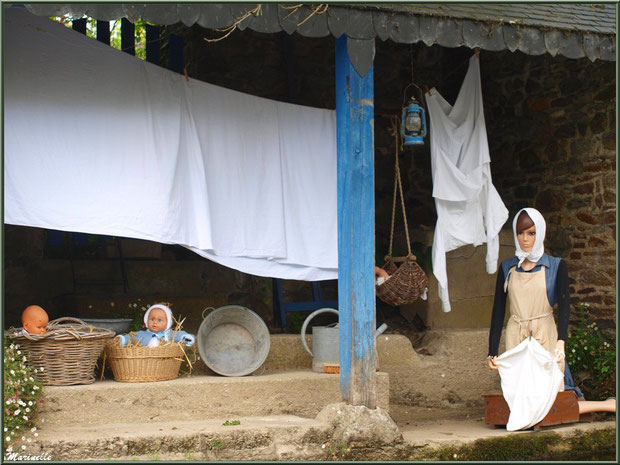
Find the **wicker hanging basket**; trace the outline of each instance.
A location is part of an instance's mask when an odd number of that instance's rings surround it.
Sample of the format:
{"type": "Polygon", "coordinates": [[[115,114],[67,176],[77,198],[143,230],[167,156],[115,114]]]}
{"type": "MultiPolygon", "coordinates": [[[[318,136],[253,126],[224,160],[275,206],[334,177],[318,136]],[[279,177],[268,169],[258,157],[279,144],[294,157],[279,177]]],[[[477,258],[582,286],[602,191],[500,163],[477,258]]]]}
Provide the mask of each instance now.
{"type": "Polygon", "coordinates": [[[27,356],[28,363],[35,369],[37,378],[45,385],[65,385],[92,384],[95,380],[94,373],[97,361],[103,350],[105,343],[116,335],[113,331],[88,325],[77,318],[65,317],[50,321],[44,334],[28,334],[21,328],[10,328],[6,334],[9,339],[18,344],[27,356]]]}
{"type": "Polygon", "coordinates": [[[416,257],[411,254],[406,257],[395,257],[385,256],[386,263],[383,267],[391,277],[381,285],[376,286],[376,293],[379,298],[386,303],[393,306],[406,305],[414,302],[428,289],[428,278],[422,269],[416,261],[416,257]],[[396,265],[400,262],[400,266],[396,265]]]}
{"type": "Polygon", "coordinates": [[[111,341],[106,345],[105,350],[106,359],[113,372],[114,380],[121,382],[147,382],[171,380],[177,378],[185,353],[180,343],[172,343],[154,347],[136,346],[128,346],[122,347],[111,341]]]}
{"type": "Polygon", "coordinates": [[[395,176],[392,217],[389,251],[382,268],[388,273],[389,277],[381,284],[376,286],[376,294],[381,300],[390,305],[395,306],[410,304],[416,301],[428,288],[428,278],[422,269],[416,261],[416,257],[412,254],[411,249],[403,192],[398,159],[398,136],[397,123],[395,119],[392,129],[396,139],[395,168],[395,176]],[[401,204],[408,250],[408,255],[404,257],[393,257],[392,253],[396,208],[397,190],[400,195],[401,204]]]}

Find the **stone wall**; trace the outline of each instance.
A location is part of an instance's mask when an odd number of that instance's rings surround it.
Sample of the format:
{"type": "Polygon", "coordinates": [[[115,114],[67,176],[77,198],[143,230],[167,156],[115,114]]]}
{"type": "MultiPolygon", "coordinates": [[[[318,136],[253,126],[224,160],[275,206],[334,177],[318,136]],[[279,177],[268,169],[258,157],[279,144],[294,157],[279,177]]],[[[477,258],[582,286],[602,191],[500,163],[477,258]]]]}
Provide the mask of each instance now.
{"type": "MultiPolygon", "coordinates": [[[[494,183],[512,215],[522,206],[533,205],[548,219],[547,250],[566,259],[569,268],[573,302],[590,302],[593,312],[603,325],[612,326],[615,315],[615,63],[544,56],[532,57],[521,53],[481,51],[482,85],[494,183]]],[[[263,34],[248,30],[235,32],[222,41],[209,43],[203,39],[219,35],[196,26],[188,29],[176,24],[161,33],[165,37],[172,32],[183,35],[188,76],[258,96],[323,108],[334,108],[334,38],[309,39],[297,35],[263,34]]],[[[388,250],[394,177],[394,140],[389,131],[391,116],[400,114],[405,86],[413,79],[421,88],[435,86],[448,101],[455,100],[472,53],[471,49],[398,44],[376,40],[375,68],[376,261],[380,264],[388,250]]],[[[31,232],[24,244],[24,228],[6,229],[5,249],[14,251],[6,256],[5,292],[12,304],[10,311],[17,314],[20,302],[43,294],[50,303],[59,299],[49,293],[75,294],[67,262],[54,262],[42,252],[42,230],[31,232]],[[39,251],[26,258],[16,250],[39,251]]],[[[405,148],[399,156],[414,251],[428,270],[429,242],[436,219],[432,190],[428,139],[423,147],[405,148]]],[[[196,271],[208,281],[213,273],[230,277],[226,280],[219,279],[217,293],[212,286],[198,287],[199,297],[218,296],[213,302],[248,304],[271,322],[270,280],[244,276],[211,263],[196,271]]],[[[179,296],[195,293],[178,273],[179,264],[199,260],[167,249],[159,265],[138,269],[177,283],[179,288],[164,287],[168,295],[179,296]]],[[[397,216],[394,255],[406,254],[402,219],[397,216]]],[[[462,294],[467,298],[467,275],[450,277],[451,286],[464,286],[462,294]]],[[[142,278],[144,295],[156,293],[155,284],[162,280],[142,278]]],[[[305,292],[304,284],[292,283],[289,297],[295,300],[305,292]]],[[[481,285],[486,289],[493,284],[495,277],[488,274],[481,285]]],[[[398,311],[378,304],[384,314],[398,311]]],[[[484,326],[482,316],[474,326],[484,326]]],[[[434,320],[421,314],[428,324],[434,320]]]]}
{"type": "Polygon", "coordinates": [[[543,212],[547,222],[546,247],[549,253],[566,259],[569,272],[572,301],[589,303],[594,314],[604,326],[615,326],[616,228],[615,63],[545,56],[529,57],[518,52],[497,54],[484,61],[484,76],[495,74],[494,80],[487,80],[485,100],[494,182],[513,216],[522,206],[531,205],[543,212]],[[512,58],[511,66],[502,65],[512,58]]]}

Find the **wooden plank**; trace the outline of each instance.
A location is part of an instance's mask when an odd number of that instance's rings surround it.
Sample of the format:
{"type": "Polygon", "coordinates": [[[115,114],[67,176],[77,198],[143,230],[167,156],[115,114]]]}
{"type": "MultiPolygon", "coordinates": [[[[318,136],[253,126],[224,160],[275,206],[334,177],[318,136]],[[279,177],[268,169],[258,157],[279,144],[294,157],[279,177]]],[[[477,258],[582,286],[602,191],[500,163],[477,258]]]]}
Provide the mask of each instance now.
{"type": "Polygon", "coordinates": [[[353,405],[364,405],[370,408],[376,408],[375,351],[375,326],[374,249],[375,238],[374,233],[374,158],[373,135],[374,104],[373,99],[373,68],[363,77],[359,76],[350,62],[347,51],[347,39],[344,35],[336,41],[336,79],[338,210],[338,283],[340,334],[340,374],[341,390],[344,400],[353,405]]]}
{"type": "MultiPolygon", "coordinates": [[[[535,425],[535,428],[539,428],[544,427],[567,423],[573,423],[579,421],[579,408],[576,395],[574,391],[562,391],[558,393],[555,401],[550,410],[542,421],[535,425]]],[[[510,414],[510,410],[502,394],[500,393],[489,393],[483,395],[485,402],[485,411],[486,423],[494,427],[506,425],[510,414]]]]}
{"type": "Polygon", "coordinates": [[[125,18],[122,18],[121,23],[121,47],[122,51],[135,56],[135,25],[131,22],[125,18]]]}

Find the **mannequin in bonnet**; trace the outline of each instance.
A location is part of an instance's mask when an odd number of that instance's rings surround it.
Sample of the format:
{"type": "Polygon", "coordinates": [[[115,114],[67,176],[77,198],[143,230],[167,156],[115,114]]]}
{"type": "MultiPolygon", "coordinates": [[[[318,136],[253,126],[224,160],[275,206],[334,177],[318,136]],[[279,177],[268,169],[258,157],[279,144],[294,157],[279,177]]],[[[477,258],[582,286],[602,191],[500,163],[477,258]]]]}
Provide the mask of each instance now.
{"type": "Polygon", "coordinates": [[[130,334],[117,335],[115,339],[121,346],[125,346],[134,338],[141,346],[155,347],[168,342],[178,342],[187,345],[188,347],[193,345],[195,338],[193,335],[183,331],[173,331],[171,328],[173,322],[172,313],[169,307],[163,304],[156,304],[148,308],[144,316],[144,322],[147,329],[130,334]]]}
{"type": "Polygon", "coordinates": [[[565,359],[565,342],[567,337],[570,309],[570,296],[567,266],[561,258],[551,256],[544,253],[544,242],[546,230],[546,224],[542,215],[535,208],[523,208],[514,216],[513,229],[515,244],[515,256],[503,261],[498,272],[489,338],[488,364],[491,369],[498,370],[499,365],[497,356],[508,296],[509,308],[509,318],[506,328],[506,351],[513,349],[529,336],[538,341],[553,357],[564,374],[564,390],[574,390],[577,396],[580,414],[597,411],[616,412],[615,399],[611,398],[604,401],[585,401],[581,392],[575,385],[565,359]],[[553,317],[553,308],[557,303],[557,327],[553,317]]]}

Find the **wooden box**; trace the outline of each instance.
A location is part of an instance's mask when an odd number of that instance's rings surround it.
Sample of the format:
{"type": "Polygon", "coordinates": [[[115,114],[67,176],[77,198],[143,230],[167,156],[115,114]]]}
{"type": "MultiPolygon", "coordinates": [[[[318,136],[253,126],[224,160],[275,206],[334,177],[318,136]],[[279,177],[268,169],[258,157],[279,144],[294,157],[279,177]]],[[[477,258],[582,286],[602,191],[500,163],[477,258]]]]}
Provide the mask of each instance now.
{"type": "MultiPolygon", "coordinates": [[[[559,392],[553,405],[548,413],[543,420],[533,427],[534,429],[561,424],[579,422],[579,407],[577,401],[577,397],[574,391],[562,391],[559,392]]],[[[486,423],[492,427],[505,426],[508,421],[510,410],[502,394],[500,393],[488,393],[483,395],[485,402],[485,409],[486,423]]]]}

